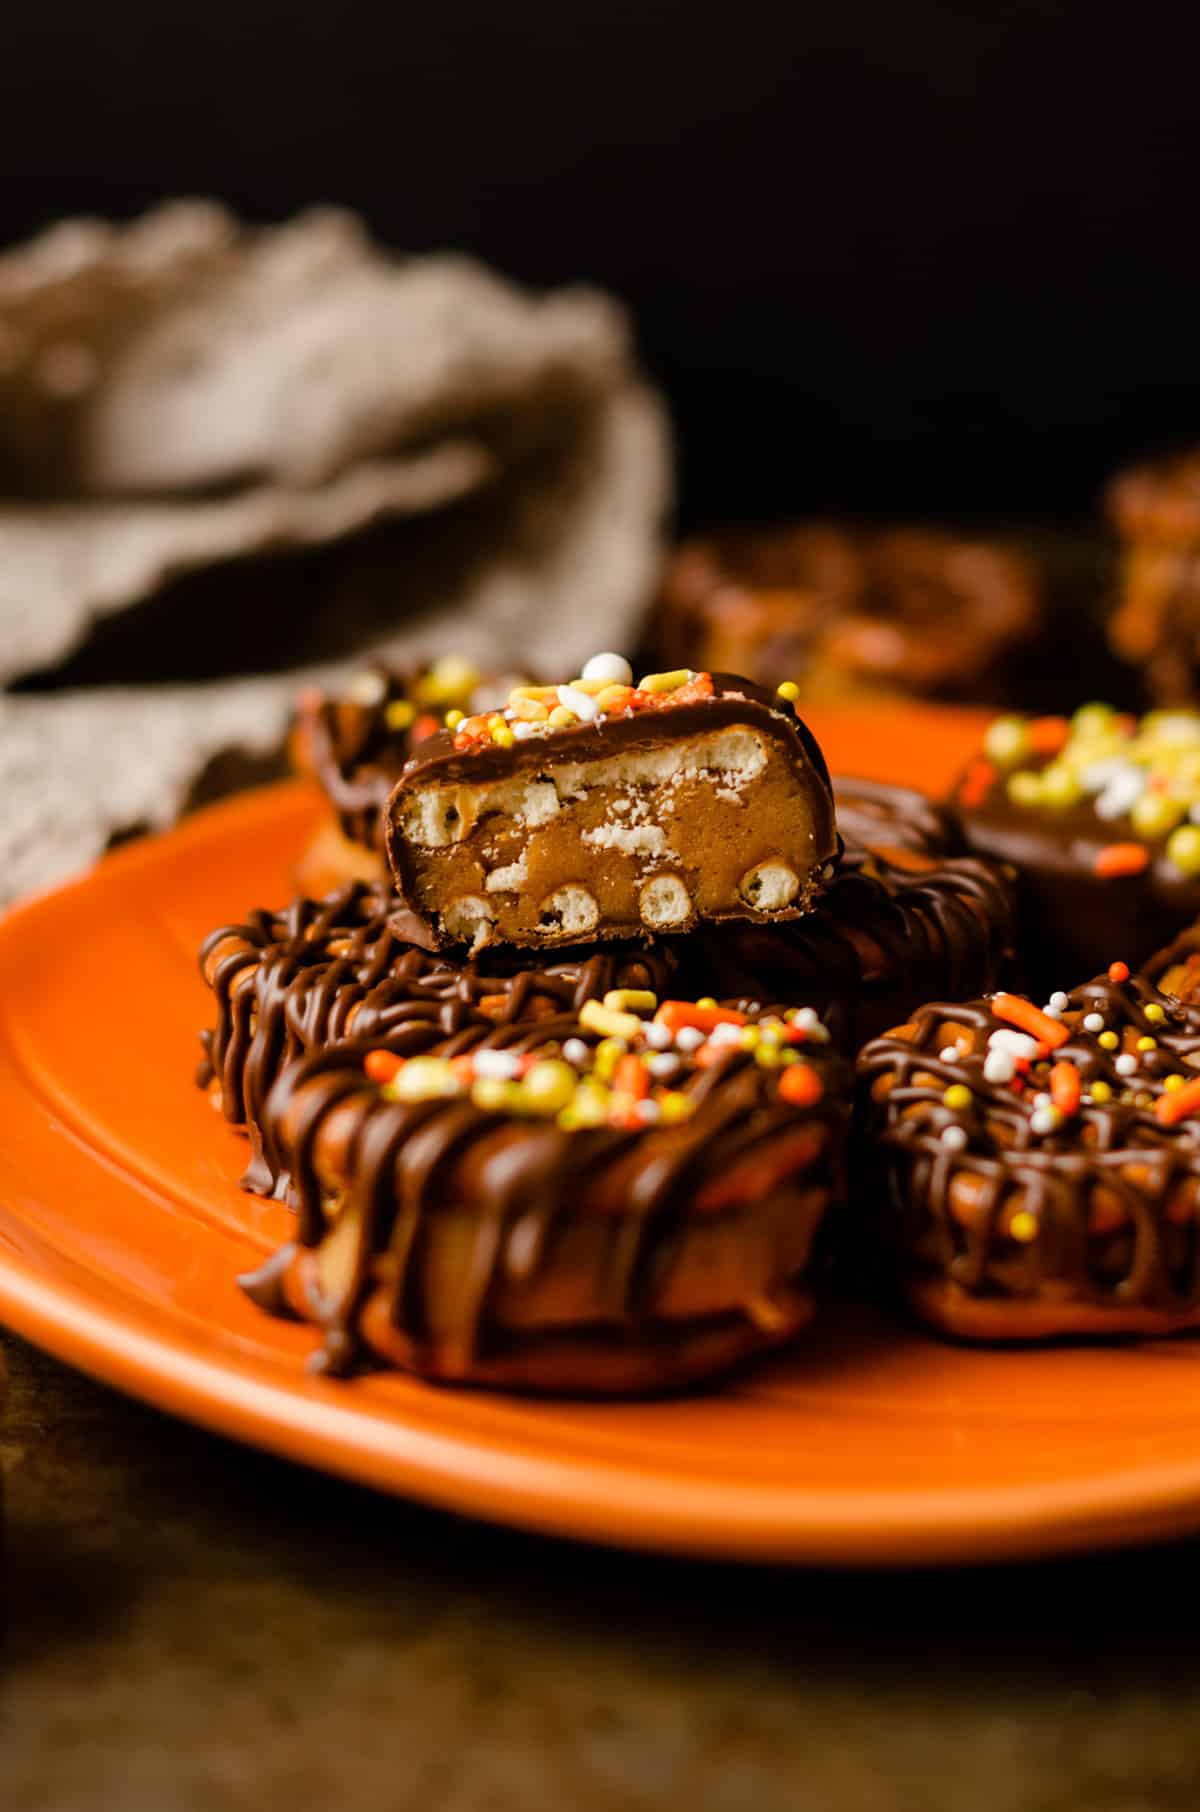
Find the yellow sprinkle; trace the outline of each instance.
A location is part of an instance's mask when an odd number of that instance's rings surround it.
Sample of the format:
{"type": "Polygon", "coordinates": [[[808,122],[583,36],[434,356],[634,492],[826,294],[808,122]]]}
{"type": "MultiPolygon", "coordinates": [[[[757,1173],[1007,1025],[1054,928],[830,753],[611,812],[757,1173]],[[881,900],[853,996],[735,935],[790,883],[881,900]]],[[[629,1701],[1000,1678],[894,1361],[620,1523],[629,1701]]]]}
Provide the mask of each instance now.
{"type": "Polygon", "coordinates": [[[572,688],[581,691],[590,696],[597,697],[613,683],[607,680],[586,680],[582,678],[574,678],[569,683],[572,688]]]}
{"type": "Polygon", "coordinates": [[[1113,1050],[1117,1048],[1120,1042],[1117,1034],[1109,1029],[1098,1035],[1098,1042],[1101,1047],[1107,1050],[1113,1050]]]}
{"type": "Polygon", "coordinates": [[[598,711],[602,714],[606,714],[618,707],[623,708],[627,706],[629,688],[619,684],[608,683],[595,695],[598,711]]]}
{"type": "Polygon", "coordinates": [[[944,1092],[942,1097],[944,1105],[955,1111],[964,1110],[970,1107],[973,1101],[972,1091],[965,1084],[952,1084],[944,1092]]]}
{"type": "Polygon", "coordinates": [[[509,695],[509,704],[515,707],[519,703],[528,701],[544,703],[557,699],[557,686],[521,685],[512,689],[509,695]]]}
{"type": "Polygon", "coordinates": [[[510,701],[509,710],[514,717],[523,722],[542,723],[547,722],[548,710],[545,704],[538,700],[530,699],[519,699],[514,702],[510,701]]]}
{"type": "Polygon", "coordinates": [[[800,1061],[800,1053],[793,1049],[787,1048],[780,1052],[780,1063],[781,1067],[787,1067],[800,1061]]]}
{"type": "Polygon", "coordinates": [[[640,680],[638,690],[654,694],[671,692],[687,684],[694,676],[691,670],[680,669],[645,676],[640,680]]]}
{"type": "Polygon", "coordinates": [[[1157,1003],[1149,1003],[1144,1010],[1145,1018],[1152,1023],[1159,1023],[1165,1019],[1165,1009],[1157,1003]]]}
{"type": "Polygon", "coordinates": [[[679,1123],[689,1117],[693,1110],[691,1100],[686,1094],[676,1091],[665,1091],[656,1096],[660,1111],[661,1121],[665,1124],[679,1123]]]}
{"type": "Polygon", "coordinates": [[[652,991],[626,988],[609,990],[603,998],[603,1006],[607,1009],[616,1011],[643,1012],[652,1012],[657,1008],[658,1002],[657,994],[652,991]]]}
{"type": "Polygon", "coordinates": [[[1178,1073],[1171,1073],[1163,1079],[1163,1087],[1166,1092],[1174,1093],[1185,1085],[1185,1079],[1183,1075],[1178,1073]]]}
{"type": "Polygon", "coordinates": [[[574,713],[559,704],[550,712],[548,721],[553,728],[562,728],[569,727],[578,721],[574,713]]]}
{"type": "Polygon", "coordinates": [[[718,1004],[714,996],[708,996],[698,998],[696,1004],[699,1008],[708,1009],[715,1009],[718,1004]]]}
{"type": "Polygon", "coordinates": [[[628,1049],[627,1041],[622,1037],[606,1037],[594,1049],[592,1074],[598,1081],[605,1082],[610,1080],[621,1057],[625,1055],[628,1049]]]}
{"type": "Polygon", "coordinates": [[[417,1056],[407,1061],[383,1090],[391,1100],[416,1101],[455,1096],[462,1092],[461,1084],[447,1059],[428,1056],[417,1056]]]}
{"type": "Polygon", "coordinates": [[[416,706],[408,699],[398,699],[391,702],[386,706],[384,716],[387,727],[392,730],[403,731],[411,726],[416,717],[416,706]]]}
{"type": "Polygon", "coordinates": [[[479,1077],[472,1083],[471,1100],[475,1106],[486,1112],[519,1111],[526,1105],[524,1091],[519,1082],[492,1077],[479,1077]]]}
{"type": "Polygon", "coordinates": [[[1137,1039],[1135,1047],[1138,1051],[1149,1051],[1157,1048],[1157,1040],[1150,1036],[1143,1036],[1137,1039]]]}
{"type": "Polygon", "coordinates": [[[577,1080],[575,1073],[567,1063],[558,1059],[545,1059],[533,1064],[525,1076],[521,1085],[530,1110],[539,1114],[556,1114],[571,1103],[576,1092],[577,1080]]]}
{"type": "Polygon", "coordinates": [[[1041,800],[1041,784],[1039,775],[1031,770],[1018,770],[1009,776],[1005,786],[1008,796],[1017,804],[1024,807],[1036,805],[1041,800]]]}
{"type": "Polygon", "coordinates": [[[580,1011],[579,1018],[581,1026],[607,1036],[628,1039],[636,1036],[643,1030],[642,1021],[634,1015],[609,1009],[593,999],[585,1003],[580,1011]]]}
{"type": "Polygon", "coordinates": [[[465,698],[480,684],[481,676],[478,668],[460,656],[447,656],[434,662],[427,673],[418,682],[416,688],[417,695],[423,705],[436,707],[448,705],[457,699],[465,698]]]}
{"type": "Polygon", "coordinates": [[[739,1041],[741,1049],[752,1050],[756,1049],[760,1041],[761,1034],[756,1026],[752,1025],[742,1028],[739,1041]]]}
{"type": "Polygon", "coordinates": [[[444,720],[446,727],[452,731],[457,729],[461,723],[465,721],[465,714],[461,709],[455,708],[446,712],[444,720]]]}
{"type": "Polygon", "coordinates": [[[779,684],[776,690],[778,695],[789,702],[794,702],[799,698],[800,688],[795,681],[788,680],[779,684]]]}
{"type": "Polygon", "coordinates": [[[1134,1104],[1141,1109],[1149,1108],[1153,1104],[1154,1098],[1149,1092],[1141,1091],[1136,1094],[1134,1098],[1134,1104]]]}
{"type": "Polygon", "coordinates": [[[778,1048],[765,1042],[760,1042],[755,1051],[755,1061],[761,1067],[770,1069],[779,1067],[780,1055],[778,1048]]]}
{"type": "Polygon", "coordinates": [[[1020,1243],[1028,1243],[1037,1237],[1038,1223],[1036,1217],[1028,1211],[1022,1210],[1012,1216],[1009,1227],[1010,1236],[1020,1243]]]}
{"type": "Polygon", "coordinates": [[[1105,1080],[1099,1079],[1090,1085],[1089,1092],[1094,1103],[1103,1105],[1111,1101],[1113,1093],[1111,1086],[1105,1080]]]}
{"type": "Polygon", "coordinates": [[[491,737],[494,744],[507,749],[513,747],[516,739],[510,727],[502,722],[498,725],[493,727],[491,731],[491,737]]]}

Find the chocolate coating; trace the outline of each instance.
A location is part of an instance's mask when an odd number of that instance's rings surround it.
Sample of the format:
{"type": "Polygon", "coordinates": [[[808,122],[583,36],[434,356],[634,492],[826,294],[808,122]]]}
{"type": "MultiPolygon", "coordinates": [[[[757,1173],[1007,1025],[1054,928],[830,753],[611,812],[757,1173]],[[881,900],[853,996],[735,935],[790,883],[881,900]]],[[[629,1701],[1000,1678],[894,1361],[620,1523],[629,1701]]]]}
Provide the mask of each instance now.
{"type": "Polygon", "coordinates": [[[560,952],[552,963],[538,963],[517,952],[489,952],[486,961],[430,954],[398,937],[390,925],[396,902],[390,893],[354,883],[320,901],[299,898],[283,912],[253,911],[245,922],[215,929],[200,950],[200,967],[216,999],[216,1024],[201,1035],[204,1054],[197,1080],[218,1090],[225,1120],[249,1130],[253,1153],[243,1184],[257,1193],[281,1194],[286,1184],[262,1111],[271,1088],[284,1067],[308,1052],[355,1037],[409,1055],[431,1048],[466,1051],[501,1025],[554,1022],[616,986],[665,990],[676,964],[663,946],[560,952]]]}
{"type": "Polygon", "coordinates": [[[985,1067],[1019,1026],[991,1000],[928,1003],[901,1030],[867,1045],[857,1063],[866,1088],[866,1132],[877,1162],[876,1197],[887,1196],[887,1217],[879,1230],[918,1309],[954,1332],[1012,1338],[1095,1331],[1167,1331],[1200,1316],[1200,1119],[1193,1114],[1166,1125],[1157,1111],[1169,1077],[1193,1078],[1200,1063],[1200,1016],[1164,995],[1144,976],[1116,983],[1103,976],[1073,990],[1058,1017],[1068,1036],[1010,1079],[985,1067]],[[1078,1106],[1043,1121],[1058,1064],[1076,1075],[1078,1106]],[[965,1106],[945,1094],[956,1085],[968,1091],[965,1106]]]}
{"type": "Polygon", "coordinates": [[[1014,968],[1015,896],[1012,872],[1001,865],[970,857],[935,859],[911,853],[902,866],[861,847],[847,847],[836,875],[812,913],[780,927],[726,926],[699,931],[680,948],[682,986],[728,999],[774,1000],[802,998],[816,1006],[840,1045],[850,1051],[900,1021],[932,994],[970,996],[1010,981],[1014,968]]]}
{"type": "MultiPolygon", "coordinates": [[[[297,1238],[243,1283],[261,1307],[300,1314],[323,1329],[319,1367],[338,1372],[366,1355],[447,1381],[498,1382],[545,1390],[645,1390],[672,1387],[789,1336],[812,1310],[804,1285],[818,1224],[841,1188],[849,1072],[829,1044],[805,1048],[805,1060],[822,1080],[820,1100],[799,1108],[780,1095],[780,1070],[764,1068],[736,1043],[707,1067],[681,1054],[675,1087],[694,1110],[681,1124],[577,1127],[483,1110],[468,1096],[398,1101],[365,1079],[367,1040],[309,1056],[282,1074],[267,1108],[272,1134],[291,1170],[297,1238]]],[[[596,1033],[572,1015],[558,1023],[493,1026],[476,1048],[556,1054],[567,1037],[595,1045],[596,1033]]]]}
{"type": "MultiPolygon", "coordinates": [[[[953,802],[968,846],[976,854],[1010,864],[1017,873],[1020,916],[1019,946],[1030,985],[1045,992],[1100,969],[1116,957],[1136,968],[1200,912],[1200,876],[1187,875],[1166,858],[1166,836],[1152,838],[1138,832],[1127,813],[1101,818],[1091,794],[1066,807],[1018,804],[1007,794],[1006,776],[998,771],[981,800],[971,796],[973,764],[956,786],[953,802]],[[1139,844],[1147,850],[1147,865],[1139,873],[1106,875],[1096,871],[1102,852],[1120,844],[1139,844]]],[[[1041,772],[1054,757],[1040,755],[1029,764],[1041,772]]]]}
{"type": "Polygon", "coordinates": [[[908,852],[932,858],[961,853],[963,846],[962,831],[952,811],[915,789],[852,776],[834,775],[832,780],[838,828],[847,845],[873,850],[885,856],[895,852],[908,852]]]}

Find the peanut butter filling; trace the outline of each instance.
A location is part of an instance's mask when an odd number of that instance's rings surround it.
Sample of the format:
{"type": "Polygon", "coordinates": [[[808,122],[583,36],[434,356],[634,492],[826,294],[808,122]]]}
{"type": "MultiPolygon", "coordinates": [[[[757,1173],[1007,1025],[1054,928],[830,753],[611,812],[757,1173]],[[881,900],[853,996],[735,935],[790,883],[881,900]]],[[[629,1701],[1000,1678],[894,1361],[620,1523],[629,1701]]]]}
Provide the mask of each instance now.
{"type": "Polygon", "coordinates": [[[686,930],[699,918],[739,917],[764,921],[793,916],[809,907],[827,854],[814,813],[811,782],[777,739],[749,725],[738,724],[587,760],[547,762],[544,768],[473,783],[456,780],[426,786],[406,799],[395,826],[409,862],[408,898],[443,934],[479,947],[494,942],[552,945],[591,935],[686,930]]]}

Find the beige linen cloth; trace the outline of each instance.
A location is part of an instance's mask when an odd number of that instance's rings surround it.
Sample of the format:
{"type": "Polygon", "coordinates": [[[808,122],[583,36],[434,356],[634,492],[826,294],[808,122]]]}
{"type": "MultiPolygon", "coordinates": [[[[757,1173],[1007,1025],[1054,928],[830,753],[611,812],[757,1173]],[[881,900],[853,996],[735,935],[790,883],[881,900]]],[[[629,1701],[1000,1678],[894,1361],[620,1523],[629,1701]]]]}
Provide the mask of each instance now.
{"type": "Polygon", "coordinates": [[[179,201],[122,228],[79,219],[0,257],[0,686],[0,898],[10,899],[90,862],[118,835],[168,823],[190,799],[278,752],[296,685],[349,668],[365,655],[460,651],[483,663],[567,672],[599,646],[629,646],[657,579],[670,488],[670,440],[661,404],[636,371],[620,307],[590,289],[530,296],[464,257],[391,258],[372,245],[353,216],[320,209],[279,228],[247,229],[213,203],[179,201]]]}

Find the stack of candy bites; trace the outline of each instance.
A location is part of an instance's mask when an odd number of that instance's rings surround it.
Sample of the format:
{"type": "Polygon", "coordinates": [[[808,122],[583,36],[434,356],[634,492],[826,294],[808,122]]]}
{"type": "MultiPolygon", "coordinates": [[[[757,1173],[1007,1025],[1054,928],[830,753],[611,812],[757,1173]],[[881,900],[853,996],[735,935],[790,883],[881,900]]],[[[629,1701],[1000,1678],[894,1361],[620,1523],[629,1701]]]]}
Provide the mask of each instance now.
{"type": "MultiPolygon", "coordinates": [[[[394,1365],[436,1379],[578,1393],[648,1392],[689,1384],[791,1338],[809,1321],[847,1217],[848,1136],[857,1052],[893,1025],[925,1026],[930,997],[963,1001],[1013,986],[1014,877],[1005,864],[966,850],[954,817],[904,789],[831,779],[787,680],[771,691],[734,675],[682,669],[636,676],[622,656],[599,654],[562,682],[482,676],[455,658],[407,672],[367,669],[338,697],[306,695],[297,720],[295,756],[322,784],[334,814],[304,859],[305,897],[212,932],[200,957],[216,1008],[200,1075],[222,1115],[250,1139],[246,1189],[286,1200],[295,1216],[293,1237],[242,1285],[265,1310],[301,1317],[318,1331],[313,1363],[331,1371],[394,1365]]],[[[888,1113],[903,1113],[912,1063],[898,1055],[896,1087],[882,1089],[880,1045],[871,1046],[871,1093],[888,1113]]],[[[975,1138],[1001,1142],[1003,1121],[962,1114],[962,1162],[975,1138]]],[[[1030,1055],[1028,1098],[1055,1093],[1030,1055]]],[[[961,1067],[977,1018],[964,1019],[954,1051],[961,1067]]],[[[887,1129],[877,1150],[900,1153],[887,1129]]]]}

